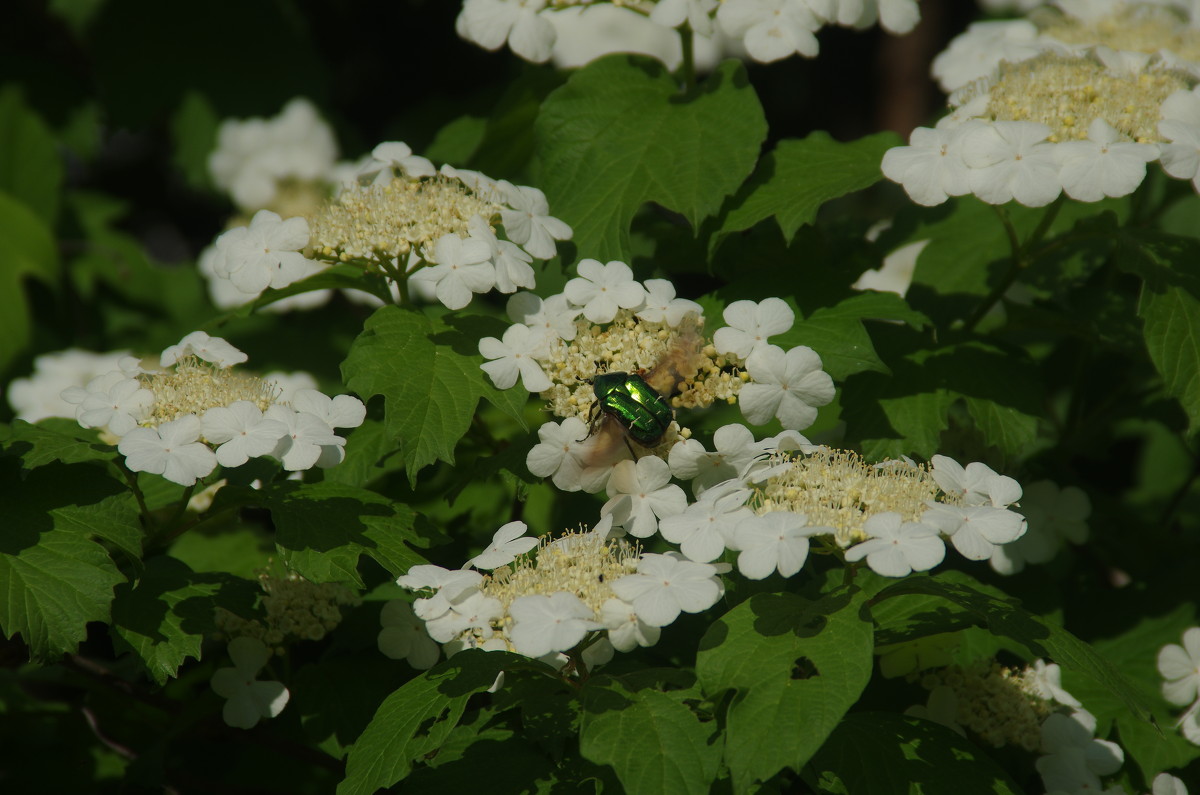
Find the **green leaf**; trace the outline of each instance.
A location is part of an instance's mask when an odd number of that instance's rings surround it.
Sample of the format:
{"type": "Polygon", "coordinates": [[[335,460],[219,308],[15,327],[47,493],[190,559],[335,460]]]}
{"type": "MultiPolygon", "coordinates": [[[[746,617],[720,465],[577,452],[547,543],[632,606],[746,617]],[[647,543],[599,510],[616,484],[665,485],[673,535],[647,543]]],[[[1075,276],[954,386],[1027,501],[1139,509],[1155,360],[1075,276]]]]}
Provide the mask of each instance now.
{"type": "Polygon", "coordinates": [[[402,467],[392,435],[388,433],[384,423],[367,418],[363,424],[348,433],[345,459],[337,466],[325,471],[325,482],[335,482],[362,487],[402,467]]]}
{"type": "Polygon", "coordinates": [[[242,318],[250,316],[262,309],[286,298],[293,296],[321,290],[341,289],[362,290],[366,287],[362,268],[350,265],[337,265],[320,271],[285,287],[277,289],[268,288],[258,297],[230,311],[229,316],[242,318]]]}
{"type": "MultiPolygon", "coordinates": [[[[4,372],[27,346],[31,338],[31,320],[22,282],[27,275],[49,284],[57,282],[59,265],[54,241],[46,224],[25,205],[0,190],[0,372],[4,372]]],[[[0,102],[0,120],[4,117],[0,102]]]]}
{"type": "Polygon", "coordinates": [[[413,311],[384,306],[367,320],[363,331],[355,341],[341,369],[348,387],[365,398],[375,395],[385,395],[386,428],[393,438],[398,438],[410,483],[415,485],[419,469],[438,460],[454,464],[454,447],[465,435],[481,396],[524,424],[522,409],[529,396],[520,385],[508,390],[496,390],[480,368],[483,359],[478,353],[478,341],[484,336],[501,336],[502,328],[479,317],[459,316],[436,321],[413,311]]]}
{"type": "Polygon", "coordinates": [[[1007,795],[1017,795],[1023,791],[995,761],[968,741],[951,730],[934,722],[883,712],[860,712],[845,717],[810,763],[810,771],[824,782],[831,778],[839,782],[844,792],[878,795],[957,795],[961,793],[1007,795]]]}
{"type": "Polygon", "coordinates": [[[879,358],[865,326],[865,321],[901,321],[915,328],[923,328],[930,323],[922,313],[912,310],[901,297],[890,293],[870,292],[852,296],[831,307],[818,309],[806,319],[797,322],[791,330],[775,339],[774,343],[786,348],[804,345],[811,347],[821,356],[824,370],[839,381],[854,373],[870,370],[886,373],[891,372],[879,358]]]}
{"type": "Polygon", "coordinates": [[[1038,424],[1037,418],[1009,406],[1005,406],[987,399],[967,397],[965,402],[976,427],[987,444],[998,448],[1009,455],[1015,455],[1030,448],[1037,438],[1038,424]]]}
{"type": "Polygon", "coordinates": [[[358,572],[359,557],[364,554],[371,556],[396,577],[424,560],[407,546],[406,541],[421,543],[412,528],[417,515],[409,508],[370,491],[332,482],[300,484],[291,481],[272,484],[262,492],[264,506],[270,509],[276,529],[276,543],[290,566],[312,582],[351,582],[360,587],[364,584],[358,572]]]}
{"type": "Polygon", "coordinates": [[[727,715],[726,754],[735,792],[750,792],[755,781],[765,781],[787,766],[798,772],[822,744],[869,682],[873,664],[873,627],[861,614],[866,595],[858,591],[828,596],[814,603],[792,594],[762,594],[752,597],[715,622],[702,639],[697,659],[697,675],[707,696],[714,699],[724,690],[737,689],[727,715]]]}
{"type": "Polygon", "coordinates": [[[112,446],[99,442],[97,431],[84,429],[75,421],[62,418],[49,418],[33,424],[20,420],[14,421],[11,435],[6,444],[9,454],[20,457],[24,468],[31,469],[56,461],[63,463],[80,463],[92,461],[113,461],[117,454],[112,446]]]}
{"type": "MultiPolygon", "coordinates": [[[[306,733],[318,747],[336,758],[342,758],[370,722],[377,706],[412,674],[412,669],[401,663],[375,655],[365,657],[341,658],[306,664],[297,672],[292,689],[294,694],[290,707],[299,713],[306,733]]],[[[378,626],[378,610],[374,615],[378,626]]]]}
{"type": "Polygon", "coordinates": [[[1142,270],[1144,282],[1138,306],[1138,315],[1144,322],[1143,335],[1151,360],[1162,378],[1167,393],[1179,401],[1188,418],[1188,435],[1194,434],[1200,427],[1200,271],[1196,267],[1195,257],[1200,254],[1200,245],[1195,240],[1176,238],[1187,243],[1179,251],[1146,250],[1147,259],[1153,257],[1157,268],[1142,270]]]}
{"type": "Polygon", "coordinates": [[[208,167],[208,157],[216,147],[220,120],[216,111],[205,95],[192,90],[186,94],[178,109],[171,118],[171,132],[174,143],[173,158],[176,166],[180,169],[188,185],[196,189],[209,189],[213,188],[208,167]]]}
{"type": "Polygon", "coordinates": [[[629,228],[633,217],[645,202],[654,202],[684,215],[695,230],[719,209],[726,196],[734,192],[751,171],[767,130],[762,108],[740,62],[726,60],[696,89],[684,95],[661,62],[616,54],[593,62],[573,74],[566,85],[552,93],[543,105],[535,127],[542,164],[542,183],[552,214],[573,226],[573,243],[581,256],[629,261],[631,254],[629,228]]]}
{"type": "Polygon", "coordinates": [[[5,506],[5,531],[0,534],[0,594],[0,628],[8,638],[20,632],[34,659],[45,663],[66,652],[73,652],[85,636],[88,621],[108,621],[114,586],[125,580],[94,535],[120,535],[110,512],[119,511],[129,494],[100,468],[84,464],[43,466],[21,478],[16,458],[0,458],[0,505],[5,506]]]}
{"type": "Polygon", "coordinates": [[[594,763],[612,765],[626,793],[670,794],[677,793],[708,793],[715,778],[720,760],[720,744],[713,741],[714,725],[701,723],[696,714],[671,694],[652,689],[630,690],[617,678],[601,677],[589,681],[583,692],[583,711],[580,730],[580,753],[594,763]]]}
{"type": "MultiPolygon", "coordinates": [[[[0,191],[19,201],[37,217],[41,225],[52,227],[57,220],[63,176],[63,166],[56,145],[53,133],[39,117],[27,107],[16,88],[11,86],[0,93],[0,191]]],[[[0,240],[5,239],[8,234],[1,234],[0,240]]]]}
{"type": "Polygon", "coordinates": [[[491,687],[504,666],[527,665],[528,660],[503,652],[484,652],[480,650],[467,650],[440,664],[423,675],[407,683],[385,699],[347,756],[346,778],[337,789],[339,795],[371,795],[380,788],[389,787],[405,778],[416,763],[436,753],[461,718],[468,698],[491,687]]]}
{"type": "Polygon", "coordinates": [[[154,681],[161,685],[177,674],[179,668],[187,658],[199,659],[204,636],[215,631],[214,612],[216,607],[252,604],[258,589],[254,582],[224,574],[194,572],[185,564],[171,557],[159,556],[147,561],[144,572],[136,583],[124,583],[117,587],[112,607],[112,626],[114,647],[118,652],[127,651],[139,660],[154,681]]]}
{"type": "Polygon", "coordinates": [[[1006,454],[1014,457],[1024,452],[1044,405],[1040,375],[1021,352],[1000,349],[976,340],[930,349],[922,347],[888,362],[893,370],[890,377],[874,372],[860,372],[848,381],[841,395],[843,416],[868,459],[874,460],[914,454],[927,459],[938,451],[941,431],[948,427],[948,410],[957,400],[965,398],[973,415],[981,424],[979,430],[985,442],[996,445],[1006,454]]]}
{"type": "Polygon", "coordinates": [[[464,115],[450,121],[439,130],[430,144],[420,153],[435,163],[443,163],[460,166],[464,166],[479,147],[483,139],[489,120],[469,115],[464,115]]]}
{"type": "Polygon", "coordinates": [[[894,133],[878,133],[846,144],[836,141],[827,133],[818,131],[801,140],[783,140],[761,160],[753,175],[730,202],[730,206],[711,245],[713,249],[729,233],[748,229],[769,217],[775,217],[788,244],[801,226],[813,223],[820,207],[830,200],[868,187],[882,179],[880,164],[885,151],[902,143],[894,133]]]}
{"type": "Polygon", "coordinates": [[[973,616],[977,623],[988,628],[992,633],[1009,637],[1021,643],[1036,656],[1050,658],[1065,669],[1092,680],[1112,693],[1136,717],[1142,720],[1149,719],[1149,707],[1143,695],[1136,690],[1107,659],[1100,655],[1090,646],[1066,630],[1020,608],[1013,599],[990,595],[960,582],[951,582],[944,578],[914,575],[883,590],[874,599],[879,603],[893,596],[911,594],[925,594],[939,596],[952,602],[973,616]]]}

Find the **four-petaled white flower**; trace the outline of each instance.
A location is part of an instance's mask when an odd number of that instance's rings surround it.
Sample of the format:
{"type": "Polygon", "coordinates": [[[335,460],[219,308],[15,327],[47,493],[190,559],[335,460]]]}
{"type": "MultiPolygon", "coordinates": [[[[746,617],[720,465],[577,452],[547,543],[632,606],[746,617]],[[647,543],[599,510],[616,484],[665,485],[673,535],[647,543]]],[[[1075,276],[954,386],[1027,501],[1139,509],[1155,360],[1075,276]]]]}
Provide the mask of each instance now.
{"type": "Polygon", "coordinates": [[[691,314],[700,317],[703,313],[703,308],[697,303],[687,299],[677,298],[673,283],[665,279],[649,279],[644,282],[646,293],[644,300],[646,305],[636,313],[639,318],[652,322],[665,322],[668,326],[677,327],[687,315],[691,314]]]}
{"type": "Polygon", "coordinates": [[[506,310],[510,319],[523,324],[539,333],[547,345],[560,339],[570,341],[575,339],[577,328],[575,321],[581,310],[572,306],[564,294],[555,294],[544,300],[532,293],[522,292],[514,295],[509,299],[506,310]]]}
{"type": "Polygon", "coordinates": [[[795,320],[795,314],[784,300],[774,297],[769,297],[758,303],[747,300],[735,301],[726,307],[722,315],[727,326],[716,330],[712,342],[719,353],[731,353],[745,360],[751,353],[766,346],[770,336],[784,333],[791,329],[795,320]]]}
{"type": "Polygon", "coordinates": [[[248,227],[238,227],[225,232],[216,239],[215,244],[220,257],[214,261],[213,268],[218,276],[229,279],[241,292],[257,295],[269,286],[275,288],[285,287],[312,272],[312,264],[301,252],[309,243],[310,234],[307,221],[302,217],[283,219],[277,214],[268,210],[260,210],[253,218],[248,227]]]}
{"type": "Polygon", "coordinates": [[[479,341],[479,350],[482,356],[490,360],[480,365],[498,389],[507,389],[514,386],[519,375],[525,389],[532,393],[538,393],[551,388],[552,383],[536,359],[546,355],[548,349],[545,335],[518,323],[507,327],[502,338],[486,337],[479,341]]]}
{"type": "Polygon", "coordinates": [[[209,681],[213,690],[227,700],[223,710],[223,718],[228,726],[250,730],[261,718],[273,718],[280,714],[287,705],[290,693],[282,683],[275,681],[256,681],[256,676],[270,657],[270,651],[261,641],[247,637],[239,637],[230,642],[228,651],[235,666],[218,669],[209,681]]]}
{"type": "Polygon", "coordinates": [[[459,35],[490,51],[497,50],[507,42],[514,53],[531,62],[542,63],[549,59],[556,39],[555,29],[551,22],[538,14],[546,5],[546,0],[466,0],[456,22],[456,30],[459,35]]]}
{"type": "Polygon", "coordinates": [[[551,259],[556,253],[555,240],[566,241],[572,237],[571,227],[564,222],[549,215],[548,203],[542,190],[527,186],[517,186],[502,180],[498,185],[504,193],[509,209],[501,208],[501,220],[506,234],[510,240],[521,246],[531,255],[543,260],[551,259]]]}
{"type": "Polygon", "coordinates": [[[491,250],[491,260],[495,269],[496,289],[502,293],[509,294],[516,292],[518,288],[532,289],[536,286],[535,274],[530,264],[532,256],[511,241],[499,239],[489,225],[480,215],[476,214],[468,222],[468,229],[471,237],[486,242],[491,250]]]}
{"type": "Polygon", "coordinates": [[[632,605],[617,598],[609,598],[601,607],[599,619],[607,631],[607,638],[617,651],[628,652],[639,646],[646,647],[656,644],[661,634],[661,629],[648,624],[638,616],[632,605]]]}
{"type": "Polygon", "coordinates": [[[537,537],[524,536],[529,526],[520,521],[514,521],[501,526],[493,536],[491,544],[481,553],[466,563],[477,568],[491,570],[510,563],[520,555],[525,554],[538,545],[537,537]]]}
{"type": "Polygon", "coordinates": [[[309,413],[297,411],[291,407],[275,404],[266,409],[265,418],[282,422],[288,428],[281,437],[271,455],[281,461],[287,471],[307,470],[315,465],[323,466],[338,463],[346,440],[335,434],[332,427],[319,417],[309,413]]]}
{"type": "Polygon", "coordinates": [[[732,480],[713,487],[703,493],[696,502],[689,505],[682,513],[665,518],[659,524],[659,532],[666,540],[679,545],[685,556],[694,561],[709,562],[719,557],[726,548],[737,549],[734,530],[742,520],[752,516],[751,510],[744,505],[752,493],[738,481],[732,480]]]}
{"type": "Polygon", "coordinates": [[[804,514],[785,511],[773,511],[763,515],[747,517],[738,523],[734,531],[735,542],[740,550],[737,562],[739,571],[745,576],[754,580],[764,579],[776,571],[783,577],[790,577],[798,573],[806,561],[809,550],[809,536],[821,533],[834,533],[833,528],[807,526],[807,518],[804,514]]]}
{"type": "Polygon", "coordinates": [[[1107,197],[1117,197],[1131,194],[1145,178],[1147,163],[1159,157],[1157,145],[1133,143],[1103,119],[1098,118],[1092,121],[1088,129],[1088,140],[1063,142],[1053,149],[1060,164],[1060,178],[1065,192],[1072,198],[1082,201],[1095,202],[1107,197]]]}
{"type": "Polygon", "coordinates": [[[585,317],[593,323],[607,323],[612,321],[620,308],[633,308],[643,304],[646,292],[641,284],[633,280],[633,272],[627,264],[613,260],[604,265],[593,259],[583,259],[578,265],[579,276],[568,281],[565,286],[564,293],[568,300],[581,307],[585,317]]]}
{"type": "Polygon", "coordinates": [[[430,668],[437,662],[440,655],[440,649],[427,632],[425,623],[415,615],[410,604],[402,599],[394,599],[386,603],[382,609],[380,619],[382,628],[377,638],[377,646],[382,654],[392,659],[406,659],[413,668],[423,670],[430,668]]]}
{"type": "Polygon", "coordinates": [[[911,199],[920,205],[931,206],[943,203],[951,196],[962,196],[971,192],[968,176],[969,170],[963,159],[962,141],[970,127],[968,122],[954,127],[917,128],[910,134],[909,145],[894,147],[885,152],[881,165],[882,172],[889,179],[902,185],[911,199]]]}
{"type": "Polygon", "coordinates": [[[216,365],[221,368],[228,368],[247,361],[249,356],[222,338],[213,337],[202,331],[196,331],[186,335],[178,344],[166,347],[160,357],[160,367],[167,368],[190,355],[216,365]]]}
{"type": "Polygon", "coordinates": [[[663,554],[646,553],[641,557],[636,574],[627,575],[612,583],[613,592],[618,597],[631,605],[639,618],[650,627],[662,627],[671,624],[681,612],[697,613],[707,609],[717,602],[724,593],[724,587],[718,574],[718,568],[711,564],[695,562],[673,553],[663,554]]]}
{"type": "Polygon", "coordinates": [[[115,370],[91,380],[83,390],[73,389],[64,390],[63,397],[70,402],[77,402],[76,418],[82,427],[89,428],[107,427],[110,432],[118,436],[123,436],[136,428],[139,422],[147,417],[155,402],[153,393],[143,387],[137,379],[128,377],[124,371],[115,370]]]}
{"type": "Polygon", "coordinates": [[[1200,627],[1192,627],[1185,631],[1183,638],[1183,645],[1167,644],[1158,653],[1157,668],[1166,681],[1162,685],[1163,696],[1170,703],[1179,706],[1185,706],[1193,703],[1200,699],[1200,627]]]}
{"type": "Polygon", "coordinates": [[[537,477],[551,477],[555,486],[564,491],[579,491],[582,487],[582,476],[584,465],[581,459],[583,452],[580,443],[588,434],[587,426],[577,417],[568,417],[560,424],[548,422],[538,427],[539,443],[528,452],[526,463],[531,474],[537,477]]]}
{"type": "Polygon", "coordinates": [[[436,285],[435,292],[437,299],[449,309],[462,309],[470,303],[473,293],[486,293],[495,285],[495,269],[491,259],[491,250],[487,242],[474,237],[462,238],[452,232],[439,237],[434,246],[433,256],[428,259],[438,264],[420,269],[411,277],[414,282],[436,285]]]}
{"type": "Polygon", "coordinates": [[[1023,517],[1011,511],[987,506],[956,506],[930,502],[931,507],[922,514],[921,523],[932,525],[949,537],[960,554],[971,560],[985,560],[991,557],[995,545],[1012,542],[1024,534],[1026,524],[1023,517]]]}
{"type": "Polygon", "coordinates": [[[716,17],[727,34],[735,38],[740,38],[749,55],[757,61],[766,63],[785,58],[795,53],[814,58],[820,49],[814,33],[821,25],[803,0],[724,0],[716,17]]]}
{"type": "Polygon", "coordinates": [[[785,428],[799,430],[810,426],[817,417],[817,408],[832,402],[835,392],[831,377],[821,369],[821,359],[810,347],[800,346],[784,352],[779,346],[769,345],[752,353],[747,359],[747,369],[753,381],[742,387],[738,399],[746,419],[755,424],[764,424],[776,416],[785,428]]]}
{"type": "Polygon", "coordinates": [[[520,596],[511,603],[508,612],[514,622],[509,637],[518,652],[530,657],[540,657],[551,652],[567,651],[577,645],[590,631],[601,630],[605,626],[596,621],[592,610],[576,594],[560,591],[547,596],[541,595],[530,595],[520,596]]]}
{"type": "Polygon", "coordinates": [[[274,450],[279,440],[289,429],[280,421],[265,418],[262,412],[254,403],[244,400],[238,400],[225,407],[215,407],[207,410],[201,419],[203,437],[207,442],[219,445],[215,452],[217,463],[224,467],[239,467],[252,458],[269,454],[274,450]]]}
{"type": "Polygon", "coordinates": [[[972,193],[986,203],[1003,204],[1013,200],[1030,207],[1044,206],[1059,196],[1062,190],[1055,154],[1055,145],[1045,142],[1051,131],[1047,125],[1028,121],[999,121],[991,123],[971,122],[963,126],[962,157],[969,169],[968,178],[972,193]]]}
{"type": "Polygon", "coordinates": [[[629,460],[619,462],[612,472],[607,485],[610,498],[601,509],[602,516],[611,514],[615,523],[625,528],[629,534],[639,538],[649,537],[657,531],[660,519],[682,513],[687,505],[686,495],[678,485],[670,484],[671,471],[666,461],[655,456],[644,456],[636,462],[629,460]]]}
{"type": "Polygon", "coordinates": [[[153,428],[135,428],[125,434],[118,445],[118,449],[125,457],[128,468],[134,471],[144,471],[161,475],[172,482],[185,486],[192,486],[197,480],[210,474],[217,465],[217,458],[208,446],[198,441],[202,429],[201,420],[192,413],[153,428]]]}
{"type": "Polygon", "coordinates": [[[846,560],[853,562],[866,558],[868,566],[877,574],[890,577],[903,577],[914,571],[926,571],[938,565],[944,559],[945,547],[937,528],[923,523],[903,522],[900,513],[886,512],[870,516],[864,524],[864,530],[872,537],[846,551],[846,560]]]}

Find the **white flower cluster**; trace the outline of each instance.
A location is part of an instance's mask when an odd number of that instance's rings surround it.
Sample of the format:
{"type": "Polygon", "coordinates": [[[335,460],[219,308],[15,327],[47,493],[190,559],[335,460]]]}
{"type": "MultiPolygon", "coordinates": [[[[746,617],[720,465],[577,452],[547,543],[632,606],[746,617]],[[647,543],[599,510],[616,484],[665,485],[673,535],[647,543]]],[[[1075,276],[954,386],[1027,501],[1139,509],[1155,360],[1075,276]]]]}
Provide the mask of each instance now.
{"type": "Polygon", "coordinates": [[[1200,29],[1193,26],[1188,8],[1161,2],[1078,2],[1059,0],[1056,13],[1032,14],[1031,19],[976,23],[934,60],[934,74],[949,92],[952,111],[933,128],[914,129],[908,145],[888,150],[881,165],[885,177],[902,184],[913,201],[929,207],[968,193],[992,205],[1015,201],[1028,206],[1044,206],[1062,195],[1088,202],[1131,194],[1143,181],[1148,163],[1158,161],[1169,176],[1192,181],[1200,191],[1200,96],[1196,88],[1200,73],[1200,29]]]}
{"type": "MultiPolygon", "coordinates": [[[[532,474],[551,478],[560,489],[595,492],[605,487],[614,466],[634,453],[620,421],[601,412],[591,381],[599,373],[645,373],[647,383],[675,407],[706,407],[718,400],[739,403],[746,420],[759,425],[777,418],[786,428],[801,429],[813,424],[818,407],[830,403],[835,389],[817,354],[805,345],[785,351],[767,340],[791,329],[796,316],[783,299],[769,298],[761,302],[736,301],[724,309],[725,327],[718,328],[707,346],[700,334],[701,307],[693,301],[677,298],[674,285],[664,278],[637,282],[627,264],[584,259],[578,266],[579,276],[568,281],[562,293],[544,299],[521,293],[509,300],[508,313],[515,322],[500,339],[489,337],[480,341],[480,353],[489,360],[481,366],[499,389],[513,388],[519,378],[527,390],[538,393],[564,422],[539,427],[539,441],[526,460],[532,474]]],[[[639,445],[647,452],[664,458],[691,433],[672,422],[655,445],[639,445]]]]}
{"type": "MultiPolygon", "coordinates": [[[[214,289],[214,298],[226,306],[255,298],[267,287],[280,289],[337,263],[356,264],[368,273],[382,275],[393,283],[393,295],[400,280],[426,289],[451,310],[467,306],[473,295],[495,289],[507,293],[534,286],[533,258],[548,259],[556,254],[556,241],[570,239],[571,227],[550,215],[545,195],[538,189],[494,180],[480,173],[444,166],[440,171],[401,142],[382,143],[343,185],[337,197],[320,204],[301,216],[285,218],[269,210],[260,210],[248,224],[225,231],[201,258],[201,270],[227,282],[240,297],[231,294],[229,285],[214,289]],[[502,228],[506,238],[497,237],[496,227],[502,228]]],[[[328,294],[303,298],[308,303],[320,303],[328,294]]]]}
{"type": "Polygon", "coordinates": [[[611,519],[605,518],[591,531],[570,532],[554,540],[527,537],[524,522],[507,523],[497,531],[490,546],[466,565],[492,571],[488,576],[467,568],[453,571],[430,565],[416,565],[396,583],[424,595],[408,607],[406,602],[394,601],[385,607],[378,647],[391,658],[407,658],[414,667],[430,667],[438,656],[429,639],[439,643],[448,656],[467,648],[512,651],[562,668],[573,655],[576,665],[602,665],[616,652],[656,644],[662,628],[674,622],[682,612],[697,613],[714,605],[724,593],[720,566],[694,562],[677,553],[659,554],[644,553],[636,546],[610,537],[611,519]]]}
{"type": "Polygon", "coordinates": [[[62,392],[63,399],[76,406],[75,417],[84,428],[105,428],[131,470],[155,473],[181,485],[190,486],[220,465],[229,468],[240,466],[253,457],[273,456],[289,471],[335,466],[343,460],[345,440],[333,429],[358,427],[365,419],[365,405],[348,394],[331,398],[314,389],[300,388],[283,401],[281,388],[273,382],[232,371],[232,366],[247,361],[247,356],[224,340],[197,330],[162,352],[158,369],[144,371],[133,357],[122,359],[120,367],[94,378],[83,387],[70,387],[62,392]]]}
{"type": "MultiPolygon", "coordinates": [[[[1105,789],[1100,778],[1115,774],[1124,763],[1125,753],[1117,743],[1096,738],[1097,719],[1061,686],[1060,666],[1039,660],[1019,671],[996,665],[953,666],[926,676],[923,682],[930,691],[927,705],[910,708],[906,714],[940,723],[965,736],[967,731],[993,747],[1013,745],[1041,754],[1034,763],[1048,793],[1077,793],[1126,792],[1120,787],[1105,789]]],[[[1152,795],[1187,795],[1187,788],[1179,778],[1162,772],[1153,780],[1152,795]]]]}
{"type": "Polygon", "coordinates": [[[8,386],[7,399],[18,419],[33,423],[49,417],[76,418],[76,407],[61,397],[62,392],[71,387],[82,387],[96,377],[119,368],[120,362],[129,356],[129,352],[95,353],[75,348],[39,356],[34,361],[34,371],[30,376],[13,380],[8,386]]]}
{"type": "Polygon", "coordinates": [[[332,129],[325,123],[312,103],[302,97],[289,102],[278,116],[269,119],[255,118],[243,120],[229,119],[222,122],[217,132],[217,147],[210,154],[207,163],[215,186],[227,192],[239,208],[248,212],[272,206],[279,201],[288,181],[327,182],[334,178],[338,147],[332,129]]]}
{"type": "Polygon", "coordinates": [[[775,573],[788,578],[798,573],[806,561],[813,538],[822,537],[845,552],[846,561],[866,560],[867,566],[882,576],[899,577],[936,567],[944,559],[946,540],[968,560],[986,560],[1025,534],[1025,518],[1007,508],[1022,496],[1018,482],[976,462],[964,468],[946,456],[935,456],[931,469],[900,460],[868,465],[854,454],[811,445],[795,432],[756,442],[747,430],[735,425],[720,429],[714,437],[717,451],[710,454],[694,439],[671,449],[670,470],[678,479],[690,478],[698,499],[679,510],[680,498],[665,486],[667,475],[647,458],[638,462],[632,479],[613,477],[609,484],[610,502],[605,506],[630,533],[644,538],[656,530],[694,561],[714,561],[728,550],[738,553],[737,568],[748,579],[763,579],[775,573]],[[713,483],[733,471],[739,475],[713,483]]]}
{"type": "Polygon", "coordinates": [[[1162,686],[1163,697],[1173,705],[1186,708],[1176,724],[1183,736],[1192,743],[1200,746],[1200,627],[1192,627],[1185,631],[1182,645],[1168,644],[1159,651],[1157,661],[1158,670],[1165,680],[1162,686]]]}
{"type": "MultiPolygon", "coordinates": [[[[891,33],[908,33],[920,19],[916,0],[647,0],[616,2],[612,4],[646,17],[652,23],[669,30],[685,26],[701,38],[725,37],[739,43],[750,57],[761,62],[771,62],[797,54],[812,58],[818,54],[817,31],[828,24],[864,29],[878,22],[891,33]]],[[[465,0],[455,26],[460,36],[492,52],[506,45],[519,57],[540,63],[551,59],[560,30],[552,18],[584,8],[589,12],[603,4],[592,0],[465,0]]],[[[579,15],[580,22],[589,19],[587,12],[579,15]]],[[[605,15],[604,22],[611,24],[612,17],[605,15]]]]}

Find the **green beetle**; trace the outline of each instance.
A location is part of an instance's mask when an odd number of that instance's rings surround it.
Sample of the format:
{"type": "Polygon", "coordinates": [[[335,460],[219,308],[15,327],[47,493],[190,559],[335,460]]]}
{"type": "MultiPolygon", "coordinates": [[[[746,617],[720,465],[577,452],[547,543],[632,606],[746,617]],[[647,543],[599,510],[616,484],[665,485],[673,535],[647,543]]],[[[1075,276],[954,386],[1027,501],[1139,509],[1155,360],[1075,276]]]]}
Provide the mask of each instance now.
{"type": "MultiPolygon", "coordinates": [[[[638,373],[610,372],[596,375],[591,381],[596,399],[592,411],[598,419],[606,416],[613,417],[633,440],[646,447],[653,447],[660,442],[675,418],[670,404],[638,373]]],[[[593,419],[593,430],[597,426],[593,419]]]]}

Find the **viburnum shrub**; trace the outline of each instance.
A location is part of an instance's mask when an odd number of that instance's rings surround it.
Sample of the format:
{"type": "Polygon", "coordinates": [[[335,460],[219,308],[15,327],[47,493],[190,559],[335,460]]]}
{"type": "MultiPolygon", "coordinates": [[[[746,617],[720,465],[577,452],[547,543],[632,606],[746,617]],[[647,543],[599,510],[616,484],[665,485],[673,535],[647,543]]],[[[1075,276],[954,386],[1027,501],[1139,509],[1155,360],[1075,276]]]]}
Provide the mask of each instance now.
{"type": "Polygon", "coordinates": [[[507,792],[1118,793],[1183,795],[1200,787],[1200,7],[1185,0],[1094,0],[921,4],[913,0],[504,0],[398,4],[376,17],[301,5],[204,8],[183,28],[140,0],[19,10],[0,88],[0,363],[7,406],[0,430],[0,790],[16,792],[461,792],[480,779],[507,792]],[[895,88],[925,71],[943,92],[925,108],[896,100],[895,88]],[[873,107],[904,111],[906,139],[863,123],[873,107]]]}

